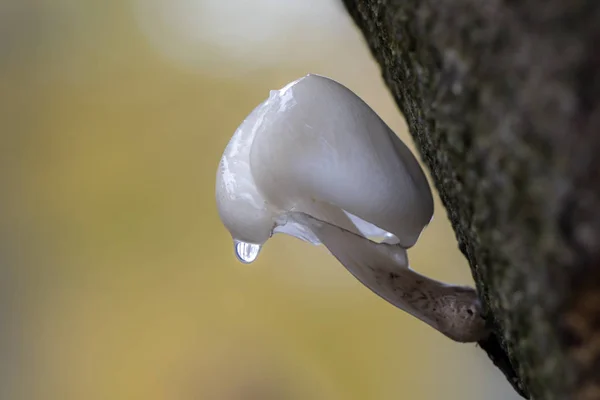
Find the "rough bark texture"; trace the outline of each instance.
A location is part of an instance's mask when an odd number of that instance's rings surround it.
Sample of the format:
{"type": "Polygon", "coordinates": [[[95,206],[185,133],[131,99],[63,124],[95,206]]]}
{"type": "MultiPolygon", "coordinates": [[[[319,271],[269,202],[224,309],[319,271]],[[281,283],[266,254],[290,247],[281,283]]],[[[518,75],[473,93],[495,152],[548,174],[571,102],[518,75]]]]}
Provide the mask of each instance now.
{"type": "Polygon", "coordinates": [[[456,233],[460,248],[467,258],[495,335],[482,346],[522,394],[537,399],[600,399],[600,2],[591,0],[343,0],[382,68],[383,76],[404,115],[425,163],[429,168],[456,233]]]}

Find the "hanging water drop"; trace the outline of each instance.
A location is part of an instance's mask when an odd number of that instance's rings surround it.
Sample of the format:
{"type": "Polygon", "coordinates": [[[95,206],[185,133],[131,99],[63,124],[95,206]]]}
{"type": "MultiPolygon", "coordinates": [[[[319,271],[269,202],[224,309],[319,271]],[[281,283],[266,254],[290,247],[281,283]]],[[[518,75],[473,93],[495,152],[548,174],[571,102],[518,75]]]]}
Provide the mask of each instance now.
{"type": "Polygon", "coordinates": [[[234,248],[236,256],[238,260],[244,263],[251,263],[256,260],[261,248],[261,245],[244,242],[242,241],[234,240],[234,248]]]}

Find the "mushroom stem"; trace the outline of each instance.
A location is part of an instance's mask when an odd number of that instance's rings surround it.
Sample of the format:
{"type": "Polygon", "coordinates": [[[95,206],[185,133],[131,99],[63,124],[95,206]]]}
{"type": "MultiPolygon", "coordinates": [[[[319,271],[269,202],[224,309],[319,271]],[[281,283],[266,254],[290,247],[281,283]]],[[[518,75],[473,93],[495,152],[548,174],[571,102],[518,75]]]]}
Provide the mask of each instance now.
{"type": "Polygon", "coordinates": [[[400,246],[374,242],[366,238],[305,214],[296,212],[290,213],[289,217],[309,228],[346,269],[373,292],[392,304],[428,324],[446,336],[458,342],[476,342],[486,337],[489,333],[484,320],[479,299],[474,288],[445,284],[422,275],[409,268],[406,250],[400,246]]]}

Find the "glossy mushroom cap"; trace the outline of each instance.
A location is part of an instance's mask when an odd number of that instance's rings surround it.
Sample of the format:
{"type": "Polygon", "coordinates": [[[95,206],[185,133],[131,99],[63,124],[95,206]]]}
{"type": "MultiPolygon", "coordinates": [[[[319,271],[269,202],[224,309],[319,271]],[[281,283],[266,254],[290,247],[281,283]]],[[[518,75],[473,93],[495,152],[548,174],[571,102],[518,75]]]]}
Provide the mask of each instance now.
{"type": "Polygon", "coordinates": [[[353,232],[369,237],[380,237],[399,244],[404,248],[412,247],[433,216],[433,199],[426,177],[412,153],[371,108],[349,89],[330,79],[316,75],[308,75],[276,91],[271,91],[269,98],[255,109],[238,128],[224,152],[217,173],[217,203],[221,219],[235,240],[255,244],[263,244],[274,231],[287,233],[315,243],[321,242],[295,222],[286,224],[286,213],[293,211],[303,213],[353,232]]]}

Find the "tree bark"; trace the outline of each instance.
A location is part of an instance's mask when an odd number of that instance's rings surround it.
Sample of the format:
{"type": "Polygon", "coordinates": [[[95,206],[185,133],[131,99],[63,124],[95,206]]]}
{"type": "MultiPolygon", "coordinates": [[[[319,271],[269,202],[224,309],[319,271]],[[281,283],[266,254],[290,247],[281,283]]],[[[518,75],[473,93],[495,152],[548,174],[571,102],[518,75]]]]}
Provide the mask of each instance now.
{"type": "Polygon", "coordinates": [[[592,0],[344,0],[345,6],[363,33],[406,120],[424,162],[429,168],[454,229],[461,250],[468,260],[494,336],[481,345],[523,396],[538,399],[600,399],[600,2],[592,0]]]}

